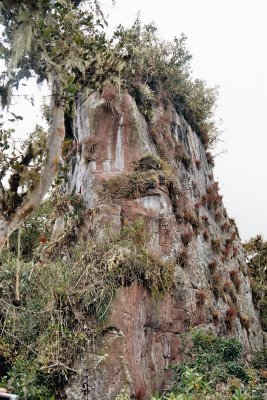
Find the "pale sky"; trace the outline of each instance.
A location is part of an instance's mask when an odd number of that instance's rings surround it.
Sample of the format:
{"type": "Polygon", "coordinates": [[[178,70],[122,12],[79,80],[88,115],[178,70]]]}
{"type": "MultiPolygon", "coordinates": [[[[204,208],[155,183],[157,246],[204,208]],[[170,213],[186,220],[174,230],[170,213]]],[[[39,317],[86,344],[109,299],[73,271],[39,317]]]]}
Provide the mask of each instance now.
{"type": "Polygon", "coordinates": [[[219,182],[225,205],[230,216],[235,218],[243,241],[261,232],[267,239],[267,109],[267,49],[266,45],[267,33],[267,0],[166,0],[162,1],[148,0],[117,0],[114,8],[110,5],[109,0],[101,2],[105,13],[109,14],[109,26],[112,28],[118,24],[131,25],[140,10],[143,23],[155,21],[161,36],[167,40],[184,33],[188,36],[187,46],[193,56],[192,65],[195,76],[206,80],[212,86],[220,85],[217,119],[223,119],[221,141],[214,153],[219,154],[224,148],[227,152],[216,157],[215,177],[219,182]]]}
{"type": "MultiPolygon", "coordinates": [[[[261,232],[267,240],[267,169],[265,164],[267,149],[267,49],[266,45],[267,31],[267,0],[166,0],[162,1],[150,0],[117,0],[115,6],[111,6],[111,0],[105,0],[100,3],[105,14],[110,14],[108,19],[110,30],[119,24],[128,26],[132,24],[138,12],[141,11],[141,19],[143,23],[155,22],[162,37],[170,40],[184,32],[188,38],[187,47],[193,56],[192,67],[195,76],[206,80],[210,86],[220,85],[219,101],[216,115],[223,120],[221,138],[222,142],[218,144],[215,154],[219,154],[225,149],[224,153],[216,157],[215,177],[219,182],[225,205],[230,216],[235,218],[243,241],[261,232]]],[[[39,119],[37,111],[25,106],[25,99],[19,97],[13,101],[20,103],[12,110],[24,116],[24,126],[28,131],[33,129],[34,121],[39,119]],[[26,108],[21,110],[21,105],[26,108]]],[[[34,92],[34,87],[24,89],[27,94],[34,92]]],[[[35,101],[39,100],[35,92],[35,101]]]]}

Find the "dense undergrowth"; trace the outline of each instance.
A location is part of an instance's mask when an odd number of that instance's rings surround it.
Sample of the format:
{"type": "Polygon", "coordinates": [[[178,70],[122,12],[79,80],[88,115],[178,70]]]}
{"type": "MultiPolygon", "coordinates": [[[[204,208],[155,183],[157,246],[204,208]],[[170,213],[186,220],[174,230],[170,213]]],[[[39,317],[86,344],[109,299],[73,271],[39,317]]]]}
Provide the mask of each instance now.
{"type": "MultiPolygon", "coordinates": [[[[115,234],[108,228],[101,239],[77,242],[73,245],[75,225],[69,228],[69,234],[64,236],[51,247],[45,242],[42,229],[36,225],[32,236],[22,243],[23,256],[20,260],[20,301],[18,302],[14,294],[16,272],[18,263],[14,245],[2,255],[0,274],[1,283],[0,314],[0,353],[2,384],[18,394],[21,399],[48,400],[57,388],[56,398],[60,398],[60,390],[71,373],[75,373],[75,361],[81,352],[89,346],[93,347],[100,343],[105,331],[104,321],[108,315],[109,307],[119,287],[129,285],[135,281],[144,286],[157,298],[171,288],[173,279],[173,265],[160,259],[148,251],[146,247],[147,238],[142,220],[137,220],[132,224],[128,224],[119,232],[115,234]],[[36,246],[36,232],[39,232],[40,245],[36,246]],[[28,258],[27,251],[31,247],[32,259],[28,258]]],[[[85,217],[84,210],[76,204],[76,209],[72,210],[74,220],[78,223],[79,219],[85,217]]],[[[22,234],[24,240],[31,231],[27,225],[22,234]]],[[[33,219],[41,224],[46,217],[41,218],[39,211],[39,219],[33,219]]],[[[61,200],[59,207],[64,211],[64,201],[61,200]]],[[[11,244],[17,238],[12,237],[11,244]]]]}
{"type": "Polygon", "coordinates": [[[259,400],[265,398],[266,372],[264,363],[261,364],[262,369],[258,370],[255,367],[259,358],[262,353],[260,352],[254,355],[254,358],[250,364],[245,363],[243,357],[243,346],[236,338],[223,338],[212,335],[203,331],[195,331],[192,335],[192,345],[187,346],[189,350],[187,363],[172,367],[174,373],[172,387],[172,394],[162,397],[171,400],[183,400],[208,399],[215,400],[219,399],[240,400],[259,400]]]}
{"type": "Polygon", "coordinates": [[[266,242],[260,234],[246,242],[243,246],[247,260],[248,272],[250,279],[253,298],[254,303],[255,307],[259,310],[262,327],[264,331],[267,331],[267,240],[266,242]]]}
{"type": "MultiPolygon", "coordinates": [[[[190,334],[184,334],[182,339],[185,349],[187,349],[187,359],[184,363],[177,365],[172,365],[173,376],[170,387],[162,394],[156,394],[149,399],[152,400],[262,400],[266,398],[266,387],[267,377],[266,364],[267,360],[266,355],[266,351],[256,353],[250,364],[244,362],[242,345],[236,338],[229,338],[217,337],[209,333],[202,331],[195,331],[190,334]]],[[[125,387],[120,394],[116,397],[116,400],[147,399],[146,394],[144,389],[137,390],[138,394],[132,398],[125,387]]]]}

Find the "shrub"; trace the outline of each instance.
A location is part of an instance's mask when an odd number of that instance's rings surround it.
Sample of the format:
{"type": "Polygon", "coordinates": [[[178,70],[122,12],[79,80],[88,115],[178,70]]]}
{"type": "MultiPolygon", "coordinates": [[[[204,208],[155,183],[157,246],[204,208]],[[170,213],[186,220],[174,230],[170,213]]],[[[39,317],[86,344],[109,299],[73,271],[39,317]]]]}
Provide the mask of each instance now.
{"type": "Polygon", "coordinates": [[[224,361],[232,361],[236,360],[241,356],[243,349],[243,347],[241,343],[235,338],[224,338],[224,340],[220,342],[218,342],[218,349],[221,353],[224,361]]]}
{"type": "Polygon", "coordinates": [[[222,256],[223,254],[225,261],[229,255],[231,248],[232,247],[228,244],[226,244],[226,245],[222,251],[222,256]]]}
{"type": "Polygon", "coordinates": [[[244,363],[235,361],[230,361],[227,363],[227,367],[228,373],[235,377],[240,379],[242,381],[247,383],[249,380],[249,375],[244,363]]]}
{"type": "MultiPolygon", "coordinates": [[[[209,333],[197,330],[192,332],[191,341],[186,345],[189,349],[189,353],[186,361],[182,364],[171,367],[174,373],[173,378],[172,392],[162,397],[161,400],[165,399],[172,400],[204,400],[208,399],[213,400],[263,400],[265,392],[264,385],[259,384],[260,379],[265,379],[261,373],[264,369],[260,370],[258,374],[253,370],[245,365],[242,360],[242,345],[236,338],[226,338],[215,336],[209,333]]],[[[216,320],[218,317],[217,311],[214,315],[216,320]]]]}
{"type": "Polygon", "coordinates": [[[257,368],[266,369],[267,369],[267,346],[264,346],[262,350],[258,351],[257,351],[253,354],[252,361],[252,365],[257,368]]]}
{"type": "Polygon", "coordinates": [[[232,290],[232,282],[228,280],[227,282],[226,280],[223,286],[224,291],[228,293],[232,290]]]}
{"type": "Polygon", "coordinates": [[[221,287],[222,283],[222,274],[218,272],[219,273],[214,274],[212,278],[213,278],[213,283],[216,285],[220,285],[221,287]]]}
{"type": "Polygon", "coordinates": [[[138,171],[160,170],[164,171],[165,175],[169,177],[171,176],[171,171],[170,167],[167,163],[167,162],[157,156],[154,155],[150,153],[143,157],[139,160],[135,162],[135,170],[138,171]]]}

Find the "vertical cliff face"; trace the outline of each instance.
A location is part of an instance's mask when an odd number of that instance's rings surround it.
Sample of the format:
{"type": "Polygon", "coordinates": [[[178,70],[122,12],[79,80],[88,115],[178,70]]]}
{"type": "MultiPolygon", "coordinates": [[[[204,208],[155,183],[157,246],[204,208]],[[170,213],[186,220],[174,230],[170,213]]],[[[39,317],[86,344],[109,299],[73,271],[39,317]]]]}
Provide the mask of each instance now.
{"type": "Polygon", "coordinates": [[[235,224],[227,215],[212,172],[212,160],[199,139],[184,119],[170,107],[155,109],[152,121],[149,126],[133,100],[126,92],[108,100],[95,93],[82,98],[77,105],[77,116],[75,130],[76,139],[79,145],[69,173],[68,191],[82,196],[87,207],[98,211],[95,223],[95,240],[99,241],[104,237],[106,227],[115,234],[124,226],[142,218],[149,239],[147,245],[150,251],[162,260],[168,260],[175,266],[172,287],[168,293],[156,298],[150,290],[135,283],[123,286],[118,290],[105,323],[105,333],[99,346],[84,353],[76,366],[79,374],[71,379],[66,389],[67,399],[114,399],[123,387],[128,387],[131,393],[142,387],[147,395],[161,389],[168,384],[169,373],[165,371],[168,366],[182,361],[185,353],[180,337],[180,333],[189,332],[192,327],[208,328],[219,335],[229,335],[239,337],[248,352],[262,346],[262,334],[257,312],[253,306],[243,253],[235,224]]]}

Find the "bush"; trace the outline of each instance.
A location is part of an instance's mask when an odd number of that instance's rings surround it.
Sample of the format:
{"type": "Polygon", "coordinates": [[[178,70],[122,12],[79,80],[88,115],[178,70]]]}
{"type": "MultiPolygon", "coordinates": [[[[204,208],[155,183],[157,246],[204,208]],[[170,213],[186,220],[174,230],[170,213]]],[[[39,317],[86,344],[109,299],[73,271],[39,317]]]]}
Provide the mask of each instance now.
{"type": "Polygon", "coordinates": [[[235,361],[229,361],[227,364],[227,370],[229,374],[237,378],[246,383],[249,381],[249,375],[246,368],[244,363],[235,361]]]}
{"type": "Polygon", "coordinates": [[[255,352],[252,359],[252,365],[257,368],[260,368],[267,369],[267,347],[265,346],[262,350],[255,352]]]}
{"type": "Polygon", "coordinates": [[[182,113],[186,119],[199,136],[202,142],[207,146],[213,144],[216,139],[218,133],[213,118],[213,111],[217,95],[217,88],[208,88],[203,80],[198,79],[194,81],[191,77],[190,66],[191,56],[185,46],[186,38],[183,34],[180,38],[175,38],[173,42],[169,42],[162,40],[158,37],[157,29],[153,23],[142,26],[138,16],[131,28],[127,29],[120,26],[115,33],[115,37],[118,41],[118,47],[123,48],[128,58],[127,63],[121,73],[121,76],[124,81],[126,86],[135,99],[140,109],[149,120],[151,112],[150,111],[154,105],[161,102],[166,105],[171,102],[174,104],[178,112],[182,113]]]}
{"type": "MultiPolygon", "coordinates": [[[[217,400],[263,400],[266,392],[264,388],[264,383],[261,385],[263,368],[258,372],[246,366],[241,357],[242,353],[242,345],[236,338],[222,338],[203,331],[196,331],[192,333],[191,344],[187,343],[186,347],[191,348],[186,363],[170,367],[174,372],[171,393],[162,397],[162,399],[200,400],[204,399],[217,400]],[[218,384],[222,388],[222,393],[218,394],[218,384]]],[[[265,365],[259,355],[254,360],[258,360],[257,365],[265,365]]]]}

